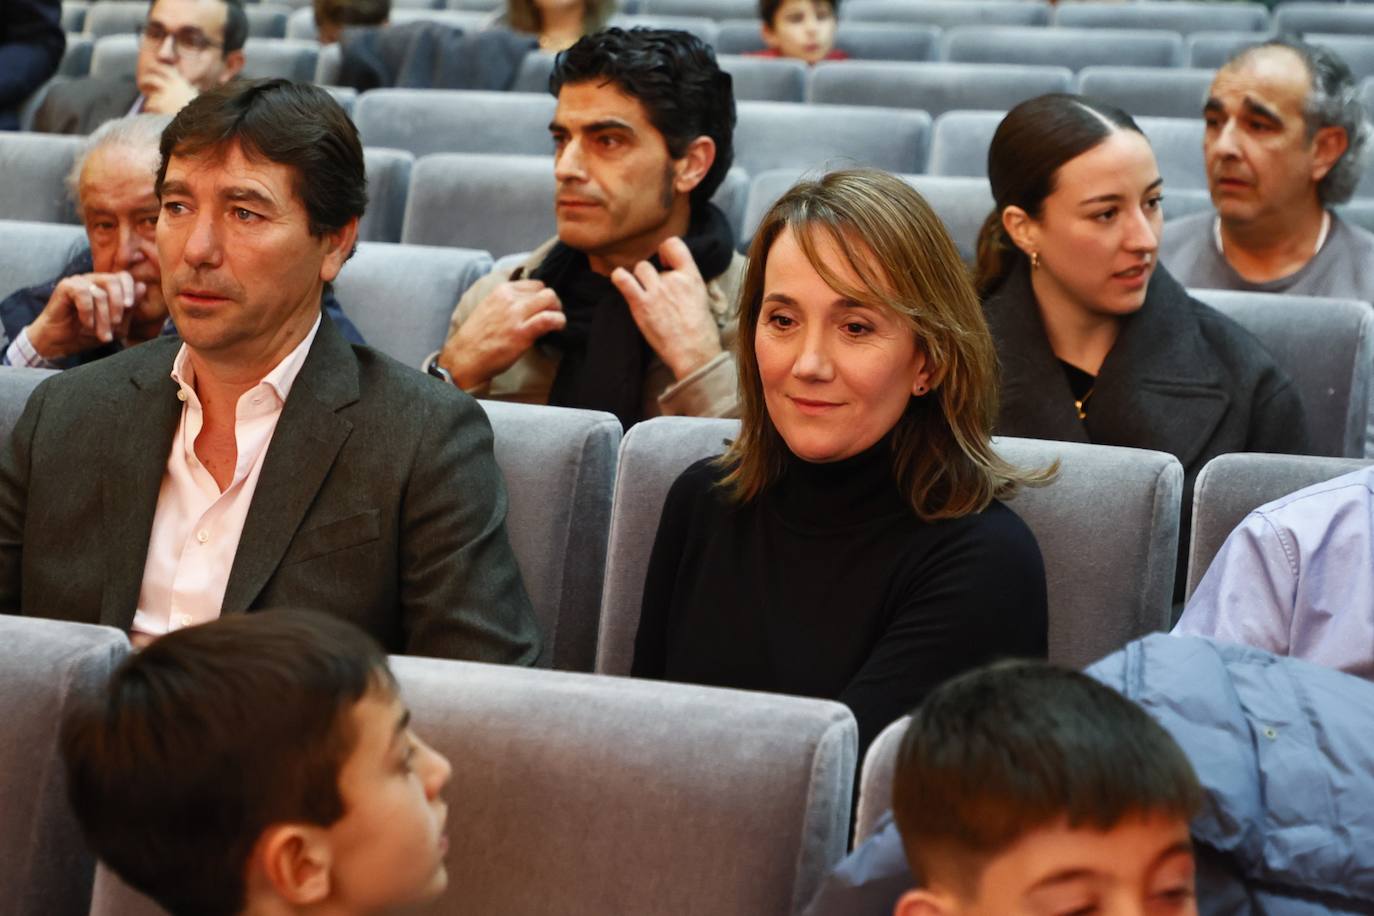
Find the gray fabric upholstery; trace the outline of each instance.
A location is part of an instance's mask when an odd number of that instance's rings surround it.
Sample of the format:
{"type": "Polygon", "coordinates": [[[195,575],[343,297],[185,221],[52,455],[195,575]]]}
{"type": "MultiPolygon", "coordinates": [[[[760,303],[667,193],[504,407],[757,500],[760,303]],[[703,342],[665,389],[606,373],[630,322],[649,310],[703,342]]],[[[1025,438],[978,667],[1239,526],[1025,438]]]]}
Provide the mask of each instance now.
{"type": "Polygon", "coordinates": [[[1194,213],[1210,210],[1213,208],[1209,191],[1205,189],[1166,189],[1163,204],[1163,208],[1166,220],[1165,232],[1167,233],[1167,221],[1190,215],[1194,213]]]}
{"type": "Polygon", "coordinates": [[[603,412],[491,401],[481,401],[494,428],[496,459],[506,483],[509,499],[507,530],[545,642],[538,664],[544,667],[590,672],[593,667],[613,489],[621,427],[615,416],[603,412]]]}
{"type": "Polygon", "coordinates": [[[314,82],[323,86],[330,86],[338,83],[342,67],[341,46],[337,43],[321,46],[317,59],[314,82]]]}
{"type": "MultiPolygon", "coordinates": [[[[426,1],[423,5],[413,5],[393,1],[389,22],[396,25],[417,21],[429,21],[438,22],[467,31],[478,30],[485,26],[488,18],[487,14],[478,12],[437,9],[426,1]]],[[[285,37],[293,39],[317,40],[318,34],[311,5],[308,1],[304,6],[291,12],[285,27],[285,37]]]]}
{"type": "MultiPolygon", "coordinates": [[[[0,220],[0,299],[19,289],[52,280],[86,242],[84,231],[81,226],[64,224],[0,220]]],[[[3,161],[3,144],[0,144],[0,161],[3,161]]]]}
{"type": "Polygon", "coordinates": [[[356,90],[349,87],[322,85],[321,88],[325,89],[340,105],[351,118],[353,109],[356,104],[358,94],[356,90]]]}
{"type": "MultiPolygon", "coordinates": [[[[58,73],[41,85],[20,103],[18,111],[19,130],[25,132],[32,131],[34,119],[47,94],[55,86],[75,78],[64,74],[60,64],[58,73]]],[[[84,67],[89,65],[90,39],[78,38],[79,41],[85,42],[86,61],[84,67]]],[[[64,55],[64,64],[68,58],[64,55]]]]}
{"type": "Polygon", "coordinates": [[[1234,53],[1244,47],[1264,41],[1268,35],[1264,33],[1225,31],[1208,31],[1194,33],[1186,37],[1186,67],[1216,70],[1234,53]]]}
{"type": "Polygon", "coordinates": [[[61,5],[62,10],[61,19],[62,27],[66,33],[82,32],[86,14],[91,4],[77,0],[64,0],[61,5]]]}
{"type": "Polygon", "coordinates": [[[757,0],[647,0],[640,9],[639,13],[657,16],[686,16],[705,17],[713,20],[742,19],[757,15],[757,0]]]}
{"type": "MultiPolygon", "coordinates": [[[[977,236],[983,221],[994,205],[987,179],[980,178],[949,177],[919,174],[908,174],[900,176],[918,190],[940,217],[966,261],[972,261],[976,252],[977,236]]],[[[800,178],[814,176],[820,173],[794,169],[780,169],[763,173],[755,177],[751,185],[749,199],[744,218],[744,231],[741,235],[742,245],[752,238],[763,216],[776,200],[800,178]]]]}
{"type": "Polygon", "coordinates": [[[549,78],[553,70],[554,56],[538,50],[532,50],[525,55],[510,88],[514,92],[528,92],[549,95],[549,78]]]}
{"type": "Polygon", "coordinates": [[[449,805],[449,891],[423,913],[540,916],[670,913],[709,916],[785,916],[800,909],[845,850],[858,729],[846,708],[822,701],[664,683],[398,657],[392,661],[418,732],[453,762],[454,778],[445,795],[449,805]]]}
{"type": "Polygon", "coordinates": [[[483,249],[499,255],[535,248],[556,233],[553,202],[556,185],[551,157],[483,154],[440,154],[423,156],[415,164],[401,239],[408,244],[458,246],[483,249]]]}
{"type": "Polygon", "coordinates": [[[404,149],[418,156],[442,152],[548,155],[552,146],[547,127],[554,113],[555,100],[547,94],[452,90],[377,89],[359,96],[354,117],[364,144],[404,149]]]}
{"type": "Polygon", "coordinates": [[[611,17],[608,21],[608,25],[625,29],[640,27],[686,31],[695,36],[708,45],[715,46],[719,26],[712,19],[699,15],[631,15],[619,14],[611,17]]]}
{"type": "Polygon", "coordinates": [[[1361,4],[1335,5],[1328,3],[1300,2],[1286,2],[1278,5],[1274,12],[1274,25],[1276,33],[1335,33],[1365,36],[1374,36],[1374,10],[1361,4]]]}
{"type": "Polygon", "coordinates": [[[1176,67],[1182,64],[1183,46],[1181,37],[1173,31],[996,27],[965,26],[947,30],[943,40],[943,59],[956,62],[987,63],[995,62],[1063,66],[1076,70],[1093,65],[1176,67]]]}
{"type": "MultiPolygon", "coordinates": [[[[250,3],[244,5],[249,28],[249,36],[263,38],[284,38],[287,19],[292,10],[289,6],[273,5],[261,3],[250,3]]],[[[99,2],[108,2],[108,0],[99,0],[99,2]]]]}
{"type": "Polygon", "coordinates": [[[1310,454],[1340,457],[1362,457],[1372,454],[1374,419],[1371,415],[1370,385],[1374,374],[1374,312],[1368,303],[1358,301],[1223,290],[1190,289],[1191,294],[1225,314],[1254,334],[1296,384],[1305,408],[1310,454]]]}
{"type": "Polygon", "coordinates": [[[1135,117],[1148,116],[1199,119],[1215,72],[1209,69],[1171,69],[1104,66],[1084,68],[1079,74],[1076,92],[1110,102],[1135,117]]]}
{"type": "Polygon", "coordinates": [[[905,63],[862,61],[822,62],[814,67],[809,79],[808,101],[815,103],[915,108],[926,111],[933,117],[954,109],[1005,111],[1022,101],[1046,93],[1072,91],[1074,73],[1062,67],[936,63],[905,63]]]}
{"type": "MultiPolygon", "coordinates": [[[[319,48],[316,42],[291,39],[249,38],[244,45],[245,64],[241,74],[244,78],[284,78],[299,82],[309,82],[314,79],[319,48]]],[[[92,76],[109,77],[133,77],[136,68],[138,49],[138,39],[135,35],[116,34],[97,38],[91,60],[90,72],[92,76]]],[[[147,5],[141,5],[143,13],[146,17],[147,5]]],[[[112,0],[100,0],[101,6],[112,0]]]]}
{"type": "MultiPolygon", "coordinates": [[[[836,32],[836,47],[857,60],[931,61],[938,57],[940,31],[939,27],[896,23],[859,22],[842,19],[836,32]]],[[[754,18],[746,20],[730,20],[721,22],[715,49],[721,54],[742,54],[764,48],[758,20],[754,18]]]]}
{"type": "Polygon", "coordinates": [[[112,670],[129,651],[128,639],[116,629],[0,615],[0,721],[4,721],[4,741],[0,743],[0,806],[5,826],[0,832],[0,885],[6,894],[0,908],[8,916],[84,916],[89,904],[94,863],[68,806],[58,738],[62,717],[72,704],[100,694],[112,670]]]}
{"type": "Polygon", "coordinates": [[[1204,189],[1208,187],[1202,147],[1205,122],[1200,116],[1200,107],[1198,115],[1187,117],[1139,117],[1135,120],[1150,142],[1165,183],[1165,193],[1172,189],[1204,189]]]}
{"type": "Polygon", "coordinates": [[[874,832],[874,825],[883,814],[892,808],[892,787],[898,750],[910,720],[910,716],[903,716],[886,727],[871,744],[863,762],[859,783],[858,803],[855,818],[853,845],[857,847],[874,832]]]}
{"type": "Polygon", "coordinates": [[[0,447],[4,444],[22,412],[33,389],[45,378],[56,370],[32,369],[4,366],[0,366],[0,447]]]}
{"type": "Polygon", "coordinates": [[[719,66],[732,76],[732,86],[736,100],[751,100],[801,103],[805,98],[807,77],[809,68],[802,60],[767,58],[720,54],[717,58],[719,66]]]}
{"type": "Polygon", "coordinates": [[[135,33],[147,18],[148,5],[140,0],[100,0],[87,11],[83,25],[84,33],[95,38],[111,35],[135,33]]]}
{"type": "Polygon", "coordinates": [[[68,34],[66,47],[58,71],[59,75],[71,77],[79,77],[88,75],[94,46],[94,39],[88,36],[82,35],[68,34]]]}
{"type": "Polygon", "coordinates": [[[1170,2],[1143,1],[1126,4],[1106,5],[1077,3],[1058,6],[1055,11],[1054,26],[1068,28],[1156,29],[1169,30],[1185,34],[1206,30],[1265,31],[1269,30],[1269,12],[1264,4],[1253,2],[1230,2],[1223,4],[1177,0],[1170,2]]]}
{"type": "Polygon", "coordinates": [[[788,167],[815,168],[867,165],[896,172],[919,172],[925,169],[931,124],[929,115],[920,111],[847,106],[812,106],[770,102],[739,102],[735,142],[735,163],[751,175],[771,169],[788,167]]]}
{"type": "Polygon", "coordinates": [[[933,175],[986,177],[987,154],[991,140],[1005,113],[986,111],[950,111],[938,116],[933,125],[929,162],[926,171],[933,175]]]}
{"type": "MultiPolygon", "coordinates": [[[[1310,32],[1303,36],[1309,43],[1325,46],[1338,54],[1349,66],[1356,80],[1361,80],[1374,75],[1374,32],[1367,34],[1319,33],[1310,32]]],[[[1369,16],[1374,16],[1374,9],[1364,10],[1369,16]]],[[[1367,20],[1374,22],[1374,18],[1367,20]]]]}
{"type": "Polygon", "coordinates": [[[284,37],[292,39],[316,39],[318,35],[312,6],[308,4],[292,11],[288,18],[284,37]]]}
{"type": "Polygon", "coordinates": [[[1266,503],[1309,486],[1337,477],[1369,464],[1368,460],[1345,458],[1240,453],[1221,455],[1206,464],[1197,477],[1192,495],[1194,508],[1188,566],[1186,595],[1190,597],[1228,536],[1251,511],[1266,503]]]}
{"type": "MultiPolygon", "coordinates": [[[[1029,468],[1047,467],[1056,459],[1061,462],[1059,477],[1047,487],[1025,489],[1006,503],[1032,528],[1044,556],[1049,600],[1049,651],[1051,660],[1081,667],[1109,653],[1134,638],[1168,626],[1177,548],[1183,470],[1174,457],[1158,452],[1038,440],[1005,438],[997,441],[997,451],[1014,464],[1029,468]]],[[[630,672],[647,564],[667,490],[682,470],[698,459],[723,452],[724,442],[738,430],[738,421],[673,417],[656,419],[634,426],[623,440],[613,510],[596,670],[610,675],[630,672]]]]}
{"type": "Polygon", "coordinates": [[[83,137],[37,133],[0,132],[0,215],[0,219],[72,223],[77,222],[75,208],[63,184],[82,142],[83,137]]]}
{"type": "Polygon", "coordinates": [[[395,243],[402,241],[402,227],[405,215],[412,170],[415,163],[415,157],[407,151],[378,147],[366,147],[364,151],[368,199],[366,210],[360,222],[358,237],[360,241],[390,242],[395,243]]]}
{"type": "Polygon", "coordinates": [[[745,170],[737,166],[732,168],[726,174],[720,186],[712,197],[712,202],[724,212],[734,232],[738,242],[745,215],[750,189],[749,177],[745,170]]]}
{"type": "Polygon", "coordinates": [[[1367,231],[1374,232],[1374,196],[1357,196],[1347,203],[1336,207],[1335,209],[1342,219],[1367,231]]]}
{"type": "Polygon", "coordinates": [[[1050,6],[1040,0],[853,0],[840,5],[840,15],[845,21],[896,22],[932,25],[944,28],[965,25],[1045,26],[1050,21],[1050,6]]]}
{"type": "Polygon", "coordinates": [[[369,345],[408,365],[419,366],[424,358],[443,344],[451,311],[464,291],[491,268],[491,257],[484,251],[364,242],[344,267],[333,287],[346,315],[353,321],[369,345]]]}

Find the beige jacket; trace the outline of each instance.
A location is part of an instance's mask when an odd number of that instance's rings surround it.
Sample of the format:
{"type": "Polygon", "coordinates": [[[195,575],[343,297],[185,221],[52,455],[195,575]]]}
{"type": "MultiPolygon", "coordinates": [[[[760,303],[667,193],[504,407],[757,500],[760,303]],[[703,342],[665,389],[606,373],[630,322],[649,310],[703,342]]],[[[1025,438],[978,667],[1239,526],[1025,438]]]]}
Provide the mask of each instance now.
{"type": "MultiPolygon", "coordinates": [[[[674,415],[712,417],[738,417],[738,376],[733,347],[737,335],[736,300],[746,261],[737,252],[725,272],[707,282],[708,303],[720,331],[722,352],[683,379],[675,380],[671,371],[656,354],[646,368],[642,402],[644,416],[674,415]]],[[[546,404],[558,369],[559,355],[537,345],[526,352],[509,369],[469,393],[480,398],[546,404]]],[[[451,337],[478,304],[501,284],[512,279],[515,273],[493,271],[476,282],[460,299],[452,316],[447,336],[451,337]]],[[[523,278],[542,263],[556,242],[555,237],[534,250],[516,271],[523,278]]]]}

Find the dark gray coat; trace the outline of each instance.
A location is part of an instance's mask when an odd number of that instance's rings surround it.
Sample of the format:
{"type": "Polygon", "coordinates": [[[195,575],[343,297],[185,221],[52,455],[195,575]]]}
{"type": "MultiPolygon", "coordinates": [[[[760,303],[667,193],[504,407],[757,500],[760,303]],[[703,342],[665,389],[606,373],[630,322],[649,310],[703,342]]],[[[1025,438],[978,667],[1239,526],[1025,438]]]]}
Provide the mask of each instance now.
{"type": "Polygon", "coordinates": [[[87,77],[51,86],[34,116],[33,131],[68,134],[89,134],[106,121],[127,115],[141,93],[132,77],[87,77]]]}
{"type": "MultiPolygon", "coordinates": [[[[1022,264],[983,304],[1001,364],[1001,402],[997,434],[1151,449],[1176,455],[1185,472],[1180,558],[1186,557],[1194,479],[1203,466],[1216,455],[1233,452],[1303,453],[1307,444],[1302,405],[1296,387],[1256,338],[1231,319],[1194,299],[1160,266],[1153,273],[1142,309],[1125,319],[1119,338],[1100,369],[1085,420],[1079,420],[1068,380],[1049,343],[1030,284],[1029,269],[1022,264]]],[[[1176,581],[1176,597],[1181,597],[1182,575],[1176,581]]]]}
{"type": "MultiPolygon", "coordinates": [[[[371,633],[389,652],[533,665],[541,640],[505,531],[506,492],[492,452],[492,430],[481,408],[468,395],[364,347],[350,347],[332,322],[323,320],[272,436],[242,532],[222,605],[223,614],[287,606],[319,609],[346,618],[371,633]]],[[[181,341],[163,337],[45,380],[34,392],[0,457],[0,611],[130,628],[136,609],[159,490],[182,407],[170,370],[181,341]]]]}

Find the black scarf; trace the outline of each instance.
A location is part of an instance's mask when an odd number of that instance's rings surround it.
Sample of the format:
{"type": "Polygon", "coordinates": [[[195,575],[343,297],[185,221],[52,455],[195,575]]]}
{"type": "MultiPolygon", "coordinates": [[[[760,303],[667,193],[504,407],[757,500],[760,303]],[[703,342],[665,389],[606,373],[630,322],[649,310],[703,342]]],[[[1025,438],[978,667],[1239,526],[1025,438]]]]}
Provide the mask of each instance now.
{"type": "MultiPolygon", "coordinates": [[[[642,419],[644,371],[653,353],[633,318],[627,304],[608,277],[592,272],[585,254],[558,241],[541,264],[529,276],[542,281],[557,293],[568,322],[563,330],[542,336],[538,344],[559,351],[561,358],[548,401],[553,405],[601,410],[615,413],[625,430],[642,419]]],[[[715,205],[694,208],[684,241],[703,278],[714,279],[727,269],[734,254],[734,238],[728,219],[715,205]]],[[[649,261],[657,270],[663,270],[656,253],[649,261]]]]}

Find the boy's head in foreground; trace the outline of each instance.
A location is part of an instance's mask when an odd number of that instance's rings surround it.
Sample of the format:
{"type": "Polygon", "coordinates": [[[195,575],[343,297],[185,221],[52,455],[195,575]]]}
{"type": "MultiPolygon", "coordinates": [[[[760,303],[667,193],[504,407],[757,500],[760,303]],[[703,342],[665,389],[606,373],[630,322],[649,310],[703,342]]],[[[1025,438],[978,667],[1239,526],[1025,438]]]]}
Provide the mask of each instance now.
{"type": "Polygon", "coordinates": [[[896,916],[1068,916],[1072,914],[1196,914],[1189,823],[1202,795],[1190,763],[1168,733],[1134,703],[1086,675],[1040,663],[1013,662],[975,671],[941,686],[914,714],[899,750],[893,789],[894,814],[913,874],[923,882],[899,901],[896,916]]]}
{"type": "Polygon", "coordinates": [[[834,48],[837,28],[837,14],[838,0],[760,0],[761,33],[766,46],[776,51],[780,56],[799,59],[814,64],[826,58],[834,48]]]}
{"type": "Polygon", "coordinates": [[[338,619],[314,612],[276,611],[231,616],[164,636],[126,660],[111,677],[106,697],[67,716],[62,737],[70,800],[93,851],[127,883],[178,916],[229,916],[258,913],[368,913],[434,897],[446,887],[443,788],[451,774],[448,761],[414,735],[384,654],[365,633],[338,619]]]}

